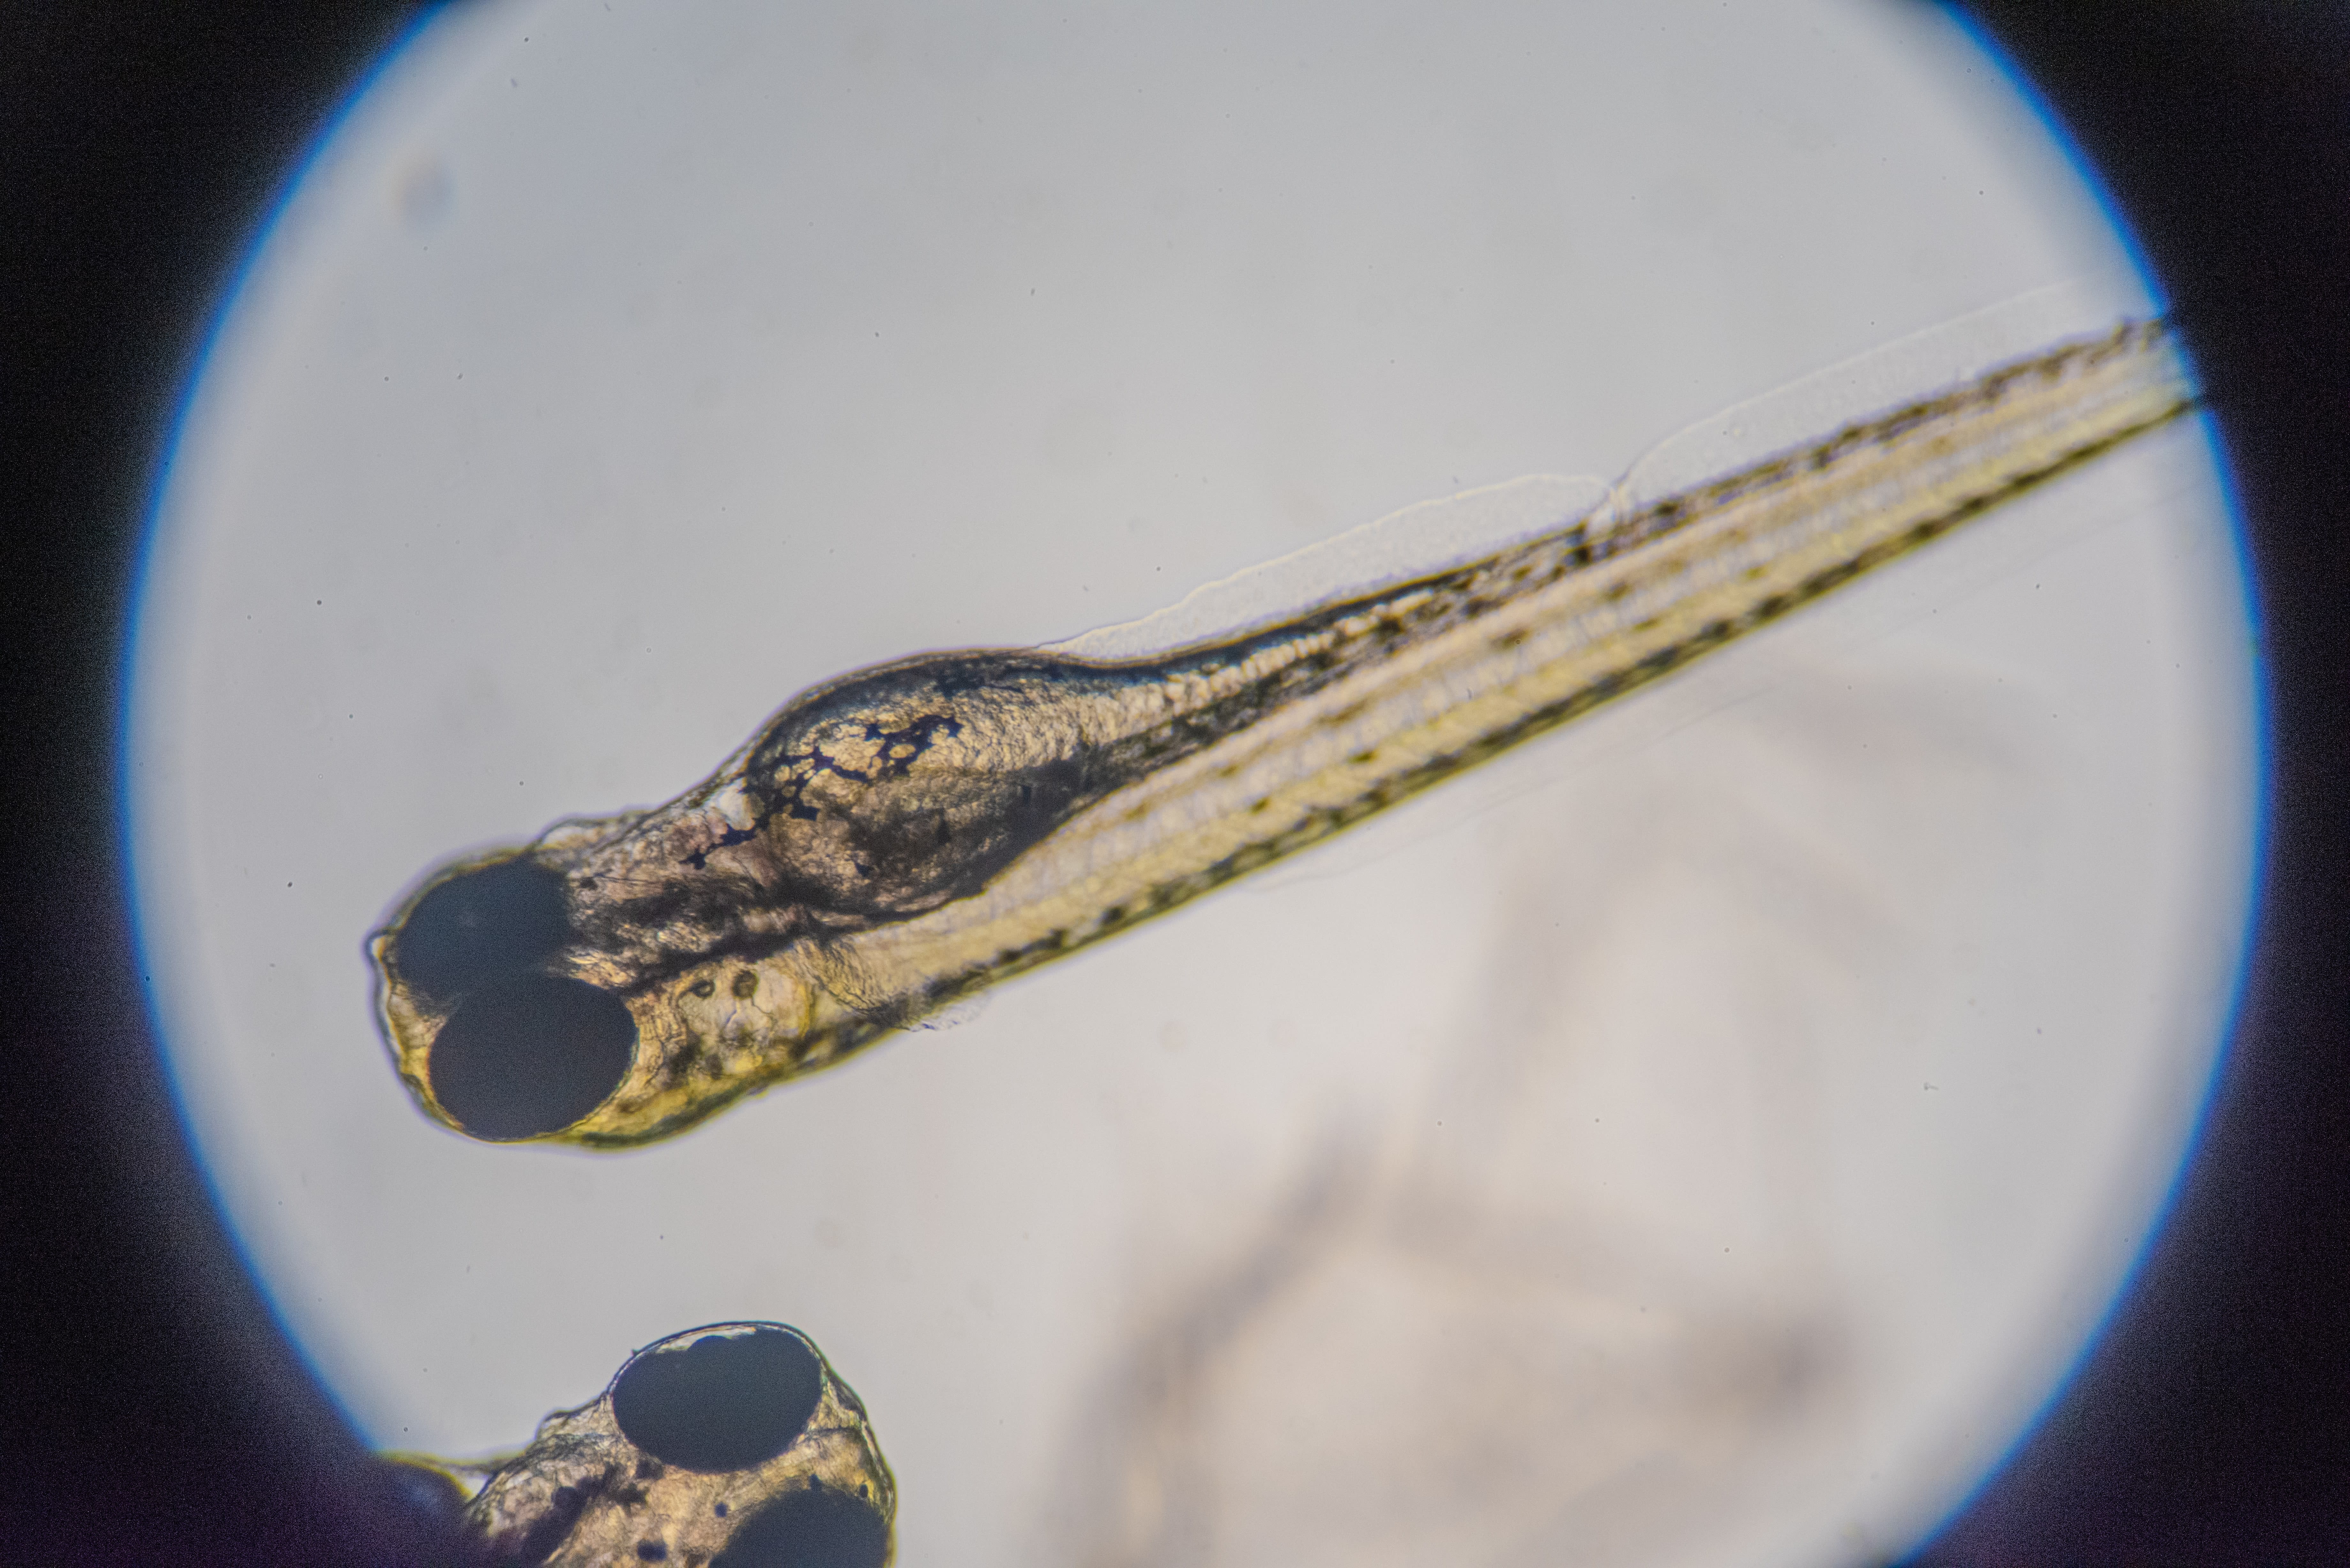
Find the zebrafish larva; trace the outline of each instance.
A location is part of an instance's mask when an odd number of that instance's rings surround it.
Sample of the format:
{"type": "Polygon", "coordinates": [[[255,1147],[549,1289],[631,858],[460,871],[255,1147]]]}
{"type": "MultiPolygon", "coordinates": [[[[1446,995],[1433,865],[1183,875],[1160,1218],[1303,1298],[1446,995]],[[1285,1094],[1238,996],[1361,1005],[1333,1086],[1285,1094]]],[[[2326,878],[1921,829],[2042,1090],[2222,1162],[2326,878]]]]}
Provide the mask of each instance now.
{"type": "Polygon", "coordinates": [[[495,1563],[565,1564],[822,1563],[833,1568],[884,1568],[891,1556],[897,1489],[863,1406],[806,1334],[780,1323],[731,1323],[677,1333],[631,1355],[600,1397],[586,1406],[548,1415],[524,1451],[479,1463],[399,1454],[385,1457],[495,1563]]]}
{"type": "Polygon", "coordinates": [[[463,859],[429,876],[372,940],[382,1023],[401,1075],[428,1113],[476,1137],[624,1147],[673,1135],[750,1092],[837,1062],[885,1033],[1208,892],[1668,672],[2193,406],[2195,393],[2164,325],[2126,322],[2102,336],[2064,343],[1648,504],[1569,516],[1482,556],[1169,651],[1107,660],[1041,649],[923,654],[827,681],[791,701],[707,781],[658,809],[558,825],[528,846],[463,859]]]}

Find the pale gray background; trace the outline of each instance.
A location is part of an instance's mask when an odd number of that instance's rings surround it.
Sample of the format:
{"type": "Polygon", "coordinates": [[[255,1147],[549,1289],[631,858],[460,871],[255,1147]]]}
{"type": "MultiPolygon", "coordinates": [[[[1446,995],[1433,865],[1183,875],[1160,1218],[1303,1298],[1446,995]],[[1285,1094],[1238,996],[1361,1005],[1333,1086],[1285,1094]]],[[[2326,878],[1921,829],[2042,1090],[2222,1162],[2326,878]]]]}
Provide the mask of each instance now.
{"type": "Polygon", "coordinates": [[[1910,5],[638,5],[484,6],[443,17],[387,70],[318,158],[248,275],[193,401],[160,515],[135,677],[136,855],[156,988],[187,1110],[231,1218],[293,1333],[373,1440],[459,1454],[519,1444],[546,1409],[591,1397],[633,1345],[711,1319],[775,1316],[807,1328],[868,1401],[901,1483],[904,1563],[1835,1563],[1895,1553],[1977,1480],[2078,1353],[2156,1214],[2211,1066],[2243,928],[2255,774],[2249,642],[2238,565],[2200,426],[2180,426],[1640,698],[1542,742],[1285,869],[1005,990],[968,1023],[906,1037],[661,1147],[616,1158],[470,1144],[415,1113],[373,1033],[360,940],[406,885],[450,853],[681,791],[806,683],[913,649],[1065,639],[1413,503],[1535,472],[1614,475],[1690,421],[1877,345],[2055,283],[2085,287],[2085,325],[2147,305],[2101,214],[2010,86],[1938,13],[1910,5]]]}

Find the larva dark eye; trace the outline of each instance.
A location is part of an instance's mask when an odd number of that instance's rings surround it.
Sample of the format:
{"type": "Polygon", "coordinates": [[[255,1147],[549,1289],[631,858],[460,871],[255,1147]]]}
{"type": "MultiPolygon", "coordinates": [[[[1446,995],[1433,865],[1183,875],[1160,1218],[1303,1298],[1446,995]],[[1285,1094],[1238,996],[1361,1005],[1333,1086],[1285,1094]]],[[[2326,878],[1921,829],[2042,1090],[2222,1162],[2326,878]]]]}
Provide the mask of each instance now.
{"type": "Polygon", "coordinates": [[[816,1356],[799,1337],[778,1328],[762,1328],[750,1333],[710,1334],[680,1346],[658,1346],[635,1356],[613,1382],[612,1413],[624,1437],[658,1459],[692,1471],[719,1472],[747,1469],[780,1455],[795,1441],[816,1410],[823,1390],[823,1369],[816,1356]]]}
{"type": "Polygon", "coordinates": [[[490,1141],[511,1141],[556,1133],[594,1111],[617,1088],[632,1065],[637,1042],[636,1024],[625,1003],[610,993],[572,978],[510,972],[485,981],[466,992],[431,1045],[427,1075],[434,1100],[469,1135],[490,1141]]]}
{"type": "Polygon", "coordinates": [[[869,1502],[829,1488],[818,1486],[787,1494],[747,1521],[726,1548],[712,1560],[711,1568],[881,1568],[889,1552],[889,1525],[869,1502]]]}
{"type": "Polygon", "coordinates": [[[562,875],[534,861],[517,857],[466,872],[432,888],[417,903],[392,940],[390,961],[399,976],[412,991],[441,1003],[449,1004],[493,976],[532,971],[560,950],[569,937],[562,875]]]}

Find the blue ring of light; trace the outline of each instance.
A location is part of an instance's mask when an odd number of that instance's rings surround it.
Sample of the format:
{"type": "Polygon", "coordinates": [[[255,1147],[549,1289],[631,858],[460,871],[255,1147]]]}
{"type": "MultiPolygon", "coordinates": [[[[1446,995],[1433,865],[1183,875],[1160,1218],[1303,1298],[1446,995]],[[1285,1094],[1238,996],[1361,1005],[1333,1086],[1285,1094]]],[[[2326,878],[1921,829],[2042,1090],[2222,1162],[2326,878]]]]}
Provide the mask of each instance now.
{"type": "Polygon", "coordinates": [[[134,750],[140,726],[138,680],[162,514],[195,403],[223,337],[240,312],[288,209],[358,108],[447,12],[436,4],[413,19],[343,93],[277,187],[203,331],[167,425],[162,456],[148,489],[130,570],[123,645],[115,684],[113,780],[115,830],[122,846],[133,950],[144,1009],[172,1093],[172,1109],[181,1138],[192,1154],[211,1207],[248,1278],[255,1282],[280,1340],[296,1354],[347,1426],[356,1432],[362,1428],[347,1402],[294,1333],[272,1280],[256,1263],[226,1201],[191,1115],[178,1054],[169,1048],[174,1031],[156,985],[149,928],[150,891],[140,867],[139,787],[133,777],[134,750]]]}
{"type": "MultiPolygon", "coordinates": [[[[2232,958],[2223,1019],[2190,1122],[2167,1181],[2130,1260],[2074,1356],[1976,1482],[1907,1548],[1913,1552],[1939,1535],[1974,1504],[2040,1431],[2050,1413],[2075,1382],[2137,1287],[2201,1148],[2242,1011],[2254,933],[2267,883],[2273,771],[2273,740],[2265,640],[2244,513],[2225,448],[2208,410],[2194,416],[2221,495],[2232,545],[2241,613],[2252,644],[2252,816],[2244,923],[2232,958]]],[[[2160,315],[2169,315],[2170,302],[2130,223],[2065,124],[2016,62],[1971,15],[1953,5],[1946,14],[2032,113],[2104,216],[2160,315]]],[[[2192,369],[2191,345],[2181,345],[2192,369]]]]}

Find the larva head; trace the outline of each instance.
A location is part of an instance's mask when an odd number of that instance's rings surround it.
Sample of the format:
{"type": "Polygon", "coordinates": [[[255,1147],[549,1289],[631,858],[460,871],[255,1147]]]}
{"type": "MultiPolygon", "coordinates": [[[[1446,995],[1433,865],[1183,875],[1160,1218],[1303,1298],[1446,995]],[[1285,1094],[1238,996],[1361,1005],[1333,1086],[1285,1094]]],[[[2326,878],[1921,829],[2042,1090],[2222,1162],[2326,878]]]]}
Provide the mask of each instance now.
{"type": "Polygon", "coordinates": [[[594,1404],[547,1417],[527,1449],[494,1470],[464,1511],[464,1523],[498,1562],[702,1563],[717,1568],[806,1563],[835,1568],[884,1568],[893,1552],[894,1483],[862,1405],[806,1336],[781,1324],[736,1323],[688,1330],[635,1354],[594,1404]]]}
{"type": "Polygon", "coordinates": [[[528,850],[460,862],[431,877],[369,942],[378,975],[380,1018],[401,1075],[425,1111],[452,1127],[484,1141],[552,1140],[606,1147],[642,1143],[696,1122],[746,1092],[794,1071],[804,1056],[812,1021],[811,991],[785,954],[649,966],[613,939],[577,886],[577,868],[528,850]]]}

